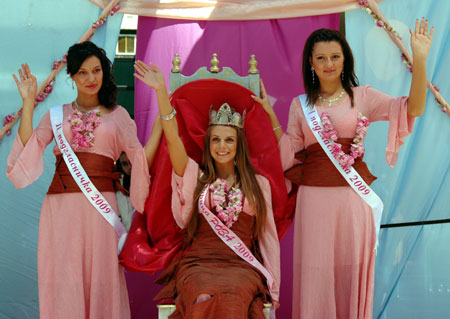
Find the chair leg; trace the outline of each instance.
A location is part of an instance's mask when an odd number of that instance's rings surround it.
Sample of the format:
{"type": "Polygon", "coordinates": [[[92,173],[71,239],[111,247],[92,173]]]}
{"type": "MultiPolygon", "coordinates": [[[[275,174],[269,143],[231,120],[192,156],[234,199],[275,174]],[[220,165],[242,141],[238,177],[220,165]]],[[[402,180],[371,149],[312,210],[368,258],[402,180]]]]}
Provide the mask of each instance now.
{"type": "Polygon", "coordinates": [[[167,304],[165,305],[157,305],[158,311],[158,319],[168,319],[168,318],[175,310],[175,305],[173,304],[167,304]]]}
{"type": "MultiPolygon", "coordinates": [[[[158,311],[158,319],[168,319],[168,318],[175,310],[175,305],[173,304],[168,304],[166,305],[157,305],[158,311]]],[[[266,303],[265,305],[264,303],[264,309],[263,311],[266,319],[270,319],[270,311],[271,305],[270,303],[266,303]]]]}

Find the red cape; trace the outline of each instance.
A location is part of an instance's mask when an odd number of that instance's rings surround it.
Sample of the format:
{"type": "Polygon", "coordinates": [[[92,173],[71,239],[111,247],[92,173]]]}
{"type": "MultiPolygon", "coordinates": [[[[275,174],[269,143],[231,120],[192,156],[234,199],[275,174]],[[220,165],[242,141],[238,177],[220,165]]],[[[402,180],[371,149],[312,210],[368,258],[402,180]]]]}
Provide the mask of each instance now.
{"type": "MultiPolygon", "coordinates": [[[[271,184],[273,210],[279,238],[281,239],[288,229],[294,215],[295,196],[288,197],[277,144],[270,122],[263,108],[250,97],[255,94],[243,86],[231,82],[214,79],[206,79],[187,83],[175,91],[170,99],[172,106],[176,109],[179,134],[190,157],[200,163],[203,150],[203,142],[209,119],[209,111],[212,104],[216,110],[225,102],[242,114],[246,110],[244,129],[248,142],[250,155],[252,163],[257,172],[267,178],[271,184]]],[[[171,199],[172,193],[171,184],[172,166],[169,158],[166,138],[163,136],[151,170],[152,180],[150,188],[150,194],[146,201],[144,214],[135,214],[126,243],[119,257],[120,261],[126,268],[136,271],[142,271],[152,274],[157,270],[165,268],[175,256],[181,252],[182,231],[176,224],[171,211],[171,199]]]]}

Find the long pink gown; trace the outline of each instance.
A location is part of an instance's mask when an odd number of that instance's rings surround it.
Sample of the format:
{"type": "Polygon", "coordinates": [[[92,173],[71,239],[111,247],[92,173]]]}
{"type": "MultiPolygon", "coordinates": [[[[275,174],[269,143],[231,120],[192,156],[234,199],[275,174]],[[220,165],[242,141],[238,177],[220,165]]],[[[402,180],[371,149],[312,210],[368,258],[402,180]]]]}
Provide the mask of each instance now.
{"type": "MultiPolygon", "coordinates": [[[[297,319],[364,319],[372,318],[373,294],[374,285],[375,239],[374,223],[371,208],[349,187],[322,187],[300,186],[297,196],[294,235],[293,317],[297,319]]],[[[415,119],[407,118],[407,97],[394,98],[367,86],[353,88],[355,105],[352,109],[348,95],[342,102],[328,107],[317,106],[319,115],[324,111],[330,113],[330,121],[338,133],[338,137],[353,138],[355,133],[358,111],[367,116],[370,122],[385,120],[390,121],[386,157],[389,165],[393,166],[396,162],[398,149],[403,143],[403,138],[411,133],[415,119]]],[[[287,131],[279,141],[279,146],[283,169],[287,169],[296,163],[293,154],[317,142],[305,119],[299,99],[295,97],[291,105],[287,131]]]]}
{"type": "MultiPolygon", "coordinates": [[[[40,318],[54,319],[59,318],[69,319],[90,318],[121,319],[130,317],[129,303],[123,269],[118,262],[118,242],[115,230],[95,209],[81,193],[69,193],[67,194],[51,194],[46,196],[43,203],[40,217],[38,247],[38,277],[40,318]]],[[[133,165],[132,172],[130,193],[131,202],[137,211],[143,211],[150,181],[146,157],[142,146],[136,136],[136,125],[123,107],[117,105],[112,112],[101,116],[101,123],[94,131],[95,137],[94,146],[84,151],[103,155],[116,160],[124,150],[133,165]]],[[[17,188],[23,188],[35,181],[42,174],[44,165],[42,156],[46,146],[54,139],[49,114],[47,111],[24,148],[19,135],[16,136],[8,161],[7,175],[17,188]]],[[[64,107],[64,134],[70,144],[72,139],[71,125],[67,120],[72,105],[68,104],[64,107]]],[[[102,193],[117,213],[116,199],[114,192],[102,193]]],[[[54,154],[61,154],[56,145],[53,150],[54,154]]]]}

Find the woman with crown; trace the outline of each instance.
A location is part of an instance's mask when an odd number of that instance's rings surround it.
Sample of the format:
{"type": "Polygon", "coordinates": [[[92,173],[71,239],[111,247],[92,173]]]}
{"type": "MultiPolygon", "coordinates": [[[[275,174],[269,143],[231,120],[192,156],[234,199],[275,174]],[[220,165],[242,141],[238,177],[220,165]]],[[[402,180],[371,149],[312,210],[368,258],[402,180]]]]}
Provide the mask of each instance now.
{"type": "Polygon", "coordinates": [[[297,152],[306,150],[306,159],[303,153],[303,175],[298,171],[293,174],[300,186],[297,198],[294,239],[293,318],[372,318],[375,253],[377,235],[381,220],[382,202],[369,186],[375,178],[362,160],[364,150],[363,141],[370,122],[385,120],[389,121],[388,143],[386,157],[388,164],[392,166],[396,163],[398,149],[403,144],[403,140],[413,129],[414,117],[422,115],[426,100],[426,59],[431,43],[433,29],[428,33],[428,20],[416,21],[415,31],[411,31],[411,46],[414,58],[414,67],[409,97],[392,97],[367,86],[359,86],[354,71],[354,62],[351,50],[346,40],[338,31],[327,29],[316,30],[307,39],[303,53],[303,78],[306,94],[294,99],[290,108],[288,128],[285,135],[263,89],[263,99],[253,97],[263,105],[270,119],[278,142],[282,162],[285,169],[295,165],[297,152]]]}
{"type": "Polygon", "coordinates": [[[203,160],[202,167],[188,156],[185,146],[179,135],[175,109],[171,106],[162,71],[153,64],[147,65],[139,60],[135,66],[136,71],[135,76],[154,89],[157,96],[161,120],[173,169],[172,178],[172,206],[174,218],[178,226],[185,231],[185,242],[188,247],[179,257],[175,259],[158,279],[158,283],[166,285],[156,298],[175,298],[176,309],[170,318],[264,318],[263,309],[263,302],[267,301],[269,291],[273,305],[278,308],[280,276],[279,244],[272,209],[270,185],[266,178],[256,173],[249,159],[248,148],[245,135],[243,131],[245,115],[241,115],[225,103],[216,111],[211,108],[208,128],[204,139],[203,160]]]}

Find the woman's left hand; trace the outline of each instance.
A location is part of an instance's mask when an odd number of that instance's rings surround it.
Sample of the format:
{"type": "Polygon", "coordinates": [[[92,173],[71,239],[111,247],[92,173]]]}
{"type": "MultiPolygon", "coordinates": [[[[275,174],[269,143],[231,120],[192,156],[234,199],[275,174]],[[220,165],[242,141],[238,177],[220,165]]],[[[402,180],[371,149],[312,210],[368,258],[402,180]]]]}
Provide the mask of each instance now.
{"type": "Polygon", "coordinates": [[[428,34],[429,22],[423,17],[419,23],[419,19],[416,19],[416,23],[414,32],[410,29],[411,39],[411,47],[413,55],[413,58],[426,58],[428,54],[430,47],[431,47],[432,39],[434,31],[434,27],[433,26],[428,34]]]}
{"type": "Polygon", "coordinates": [[[274,112],[268,96],[263,83],[262,79],[260,79],[260,97],[253,95],[251,97],[262,106],[265,111],[269,116],[270,117],[274,112]]]}

